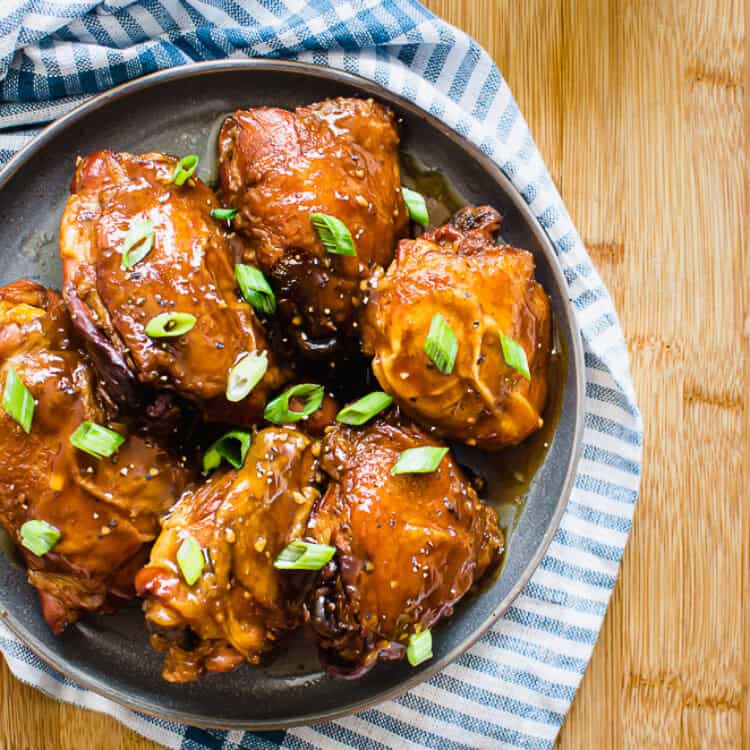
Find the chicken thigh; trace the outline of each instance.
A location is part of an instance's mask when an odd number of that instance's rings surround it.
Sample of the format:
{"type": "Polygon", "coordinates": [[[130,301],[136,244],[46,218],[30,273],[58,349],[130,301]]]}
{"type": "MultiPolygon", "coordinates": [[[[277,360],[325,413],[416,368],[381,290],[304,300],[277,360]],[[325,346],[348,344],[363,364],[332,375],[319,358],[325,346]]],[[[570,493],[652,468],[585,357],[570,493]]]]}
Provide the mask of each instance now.
{"type": "Polygon", "coordinates": [[[136,584],[140,594],[148,597],[145,608],[154,647],[167,652],[163,675],[169,682],[195,681],[204,671],[215,672],[231,670],[244,660],[255,664],[281,634],[299,623],[299,615],[291,605],[290,576],[272,567],[277,555],[291,540],[302,537],[312,504],[319,496],[315,483],[318,450],[309,438],[292,428],[268,428],[256,433],[242,469],[218,471],[205,484],[186,493],[170,515],[152,551],[150,563],[138,574],[136,584]],[[195,539],[205,562],[197,579],[189,585],[179,563],[179,551],[187,538],[195,539]]]}
{"type": "Polygon", "coordinates": [[[18,546],[28,566],[28,581],[38,589],[43,614],[51,629],[58,634],[84,611],[109,611],[115,598],[134,596],[133,576],[144,560],[145,545],[157,536],[160,517],[181,494],[191,474],[156,441],[131,433],[112,457],[99,459],[73,446],[70,435],[86,420],[127,435],[127,425],[111,422],[95,397],[91,369],[74,345],[69,318],[59,296],[30,281],[18,281],[0,289],[0,380],[5,395],[25,388],[34,404],[28,433],[12,415],[14,399],[8,395],[0,412],[0,524],[18,546]],[[29,544],[28,535],[35,524],[58,541],[47,551],[29,544]]]}
{"type": "Polygon", "coordinates": [[[251,425],[261,416],[268,394],[286,381],[251,307],[239,297],[229,238],[221,223],[210,216],[209,211],[220,207],[212,191],[194,176],[181,185],[172,182],[178,160],[158,153],[139,156],[105,150],[97,152],[79,161],[72,185],[72,193],[62,218],[60,236],[64,281],[63,293],[74,322],[112,395],[131,407],[139,401],[139,386],[170,390],[193,402],[207,420],[251,425]],[[228,373],[247,355],[267,360],[267,370],[253,389],[236,404],[227,399],[228,373]],[[157,324],[153,333],[148,324],[157,324]]]}
{"type": "Polygon", "coordinates": [[[373,371],[382,388],[395,398],[401,409],[436,435],[492,450],[519,443],[542,426],[542,413],[547,397],[551,331],[550,303],[541,285],[534,280],[534,257],[527,251],[494,244],[501,217],[492,207],[463,208],[449,224],[428,232],[418,239],[401,241],[396,258],[385,273],[374,276],[363,324],[363,348],[373,356],[373,371]],[[454,364],[447,355],[438,368],[424,348],[434,335],[445,355],[453,354],[454,364]]]}
{"type": "Polygon", "coordinates": [[[446,615],[501,554],[503,538],[494,509],[482,503],[450,454],[445,455],[433,473],[392,475],[392,470],[403,450],[438,444],[418,427],[393,411],[362,428],[336,426],[324,437],[321,467],[330,477],[328,490],[313,508],[306,535],[317,543],[335,546],[337,554],[321,572],[315,589],[308,598],[308,617],[319,639],[322,659],[334,676],[357,678],[381,659],[403,658],[410,637],[429,628],[446,615]]]}
{"type": "Polygon", "coordinates": [[[358,321],[364,295],[362,283],[376,267],[390,263],[396,244],[408,229],[408,215],[400,190],[400,173],[397,150],[399,140],[393,112],[372,100],[341,98],[299,107],[293,112],[276,108],[260,108],[236,112],[226,120],[219,137],[220,188],[226,203],[240,210],[234,224],[249,244],[248,262],[258,265],[269,276],[278,296],[280,312],[290,322],[300,351],[313,355],[329,352],[338,347],[350,347],[358,332],[358,321]],[[342,221],[352,237],[356,256],[328,253],[311,220],[311,214],[323,214],[342,221]]]}

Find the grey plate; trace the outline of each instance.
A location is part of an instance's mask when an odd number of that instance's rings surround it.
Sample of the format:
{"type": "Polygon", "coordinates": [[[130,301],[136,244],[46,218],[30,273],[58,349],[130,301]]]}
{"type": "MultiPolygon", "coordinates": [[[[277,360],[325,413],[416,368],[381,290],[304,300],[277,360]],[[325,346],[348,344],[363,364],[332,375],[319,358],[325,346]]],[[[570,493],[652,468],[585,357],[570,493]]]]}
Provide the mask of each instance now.
{"type": "Polygon", "coordinates": [[[500,170],[477,149],[417,106],[360,77],[300,63],[248,60],[186,65],[140,78],[99,95],[41,132],[0,174],[0,284],[25,275],[59,288],[60,270],[57,252],[57,227],[77,155],[106,147],[118,150],[210,154],[218,121],[234,108],[273,105],[289,108],[331,96],[371,95],[390,104],[403,119],[403,148],[427,165],[438,167],[470,202],[494,204],[506,217],[503,234],[508,241],[531,250],[536,257],[538,277],[550,296],[560,338],[567,353],[559,420],[549,450],[530,484],[525,508],[513,532],[502,571],[480,594],[461,604],[453,617],[435,629],[434,658],[415,670],[405,662],[382,664],[358,681],[335,681],[324,676],[310,663],[308,651],[292,642],[287,651],[265,668],[243,667],[231,674],[209,676],[196,685],[170,685],[160,679],[161,656],[151,650],[138,608],[114,616],[86,619],[58,638],[52,637],[41,616],[34,590],[25,583],[25,571],[9,557],[0,555],[0,612],[5,623],[46,662],[80,684],[127,707],[168,719],[201,726],[263,730],[305,724],[348,714],[393,697],[435,674],[473,644],[506,610],[540,563],[564,511],[577,465],[582,427],[583,355],[564,279],[548,238],[520,196],[500,170]]]}

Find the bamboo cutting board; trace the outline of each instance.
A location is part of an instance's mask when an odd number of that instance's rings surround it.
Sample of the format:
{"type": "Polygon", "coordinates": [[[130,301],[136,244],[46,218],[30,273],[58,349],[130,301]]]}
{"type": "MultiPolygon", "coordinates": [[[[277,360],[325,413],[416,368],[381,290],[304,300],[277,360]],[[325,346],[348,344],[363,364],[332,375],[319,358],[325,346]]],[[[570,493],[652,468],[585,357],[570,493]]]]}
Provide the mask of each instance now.
{"type": "MultiPolygon", "coordinates": [[[[743,9],[741,0],[521,0],[429,0],[427,6],[476,38],[494,57],[513,90],[573,218],[613,296],[629,343],[635,382],[646,424],[642,491],[621,574],[594,656],[559,739],[559,747],[568,750],[611,748],[750,748],[750,491],[746,486],[750,461],[749,264],[744,219],[747,214],[747,163],[743,148],[750,114],[743,102],[748,62],[743,72],[743,9]]],[[[4,664],[0,684],[0,747],[4,750],[145,750],[157,747],[108,718],[60,704],[13,680],[4,664]]]]}

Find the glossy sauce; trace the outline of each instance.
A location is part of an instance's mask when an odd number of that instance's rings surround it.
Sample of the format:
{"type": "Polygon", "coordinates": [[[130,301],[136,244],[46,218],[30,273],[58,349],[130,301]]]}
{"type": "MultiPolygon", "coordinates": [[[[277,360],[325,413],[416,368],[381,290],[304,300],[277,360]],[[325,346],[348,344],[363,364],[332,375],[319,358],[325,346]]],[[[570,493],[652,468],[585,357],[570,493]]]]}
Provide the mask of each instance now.
{"type": "MultiPolygon", "coordinates": [[[[463,446],[453,446],[459,462],[480,479],[480,496],[498,511],[501,526],[507,537],[513,530],[523,510],[530,482],[543,461],[554,434],[562,403],[566,354],[555,331],[553,354],[550,365],[548,402],[544,414],[544,427],[520,445],[491,455],[463,446]]],[[[442,224],[467,202],[441,172],[427,167],[409,154],[401,153],[401,167],[404,184],[417,190],[426,196],[433,225],[442,224]]],[[[310,364],[304,376],[308,380],[326,383],[329,391],[343,404],[378,388],[366,359],[362,357],[338,358],[333,368],[328,364],[310,364]]],[[[270,657],[272,673],[280,677],[288,673],[307,674],[319,671],[314,649],[301,648],[293,655],[283,656],[283,648],[277,663],[270,657]]],[[[0,533],[0,550],[11,560],[19,562],[19,555],[5,533],[0,533]]],[[[211,176],[216,174],[212,158],[207,158],[200,164],[211,176]]],[[[494,576],[489,576],[480,586],[490,585],[494,576]]],[[[223,115],[216,123],[216,131],[224,119],[223,115]]]]}
{"type": "MultiPolygon", "coordinates": [[[[553,318],[553,347],[549,365],[549,388],[547,404],[543,412],[544,426],[519,445],[490,454],[461,445],[453,446],[458,461],[476,475],[485,486],[478,493],[498,511],[500,525],[506,535],[506,545],[522,513],[530,484],[537,470],[543,462],[555,431],[561,410],[565,378],[566,353],[553,318]]],[[[446,222],[457,210],[469,203],[452,183],[438,170],[429,167],[410,154],[401,152],[402,183],[426,196],[432,227],[446,222]]]]}

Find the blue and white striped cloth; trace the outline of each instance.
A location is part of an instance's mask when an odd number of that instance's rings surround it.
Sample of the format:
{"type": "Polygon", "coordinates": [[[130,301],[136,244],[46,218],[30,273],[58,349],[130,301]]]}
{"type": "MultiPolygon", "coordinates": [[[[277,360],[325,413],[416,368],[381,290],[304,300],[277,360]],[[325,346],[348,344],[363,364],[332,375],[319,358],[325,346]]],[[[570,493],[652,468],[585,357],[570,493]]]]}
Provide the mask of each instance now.
{"type": "Polygon", "coordinates": [[[205,731],[137,715],[82,689],[50,670],[0,626],[0,648],[14,674],[54,697],[109,714],[140,733],[170,748],[373,748],[442,748],[453,750],[476,748],[551,748],[586,667],[599,632],[631,526],[639,484],[642,430],[630,376],[626,346],[612,303],[566,211],[507,84],[489,56],[470,37],[440,20],[413,0],[4,0],[0,4],[0,161],[6,161],[43,126],[100,90],[152,71],[197,60],[253,56],[287,57],[339,68],[363,75],[416,102],[472,141],[499,164],[525,198],[553,242],[569,286],[584,340],[586,369],[585,431],[582,458],[570,503],[549,551],[533,578],[503,619],[470,650],[442,673],[402,697],[346,719],[284,732],[253,733],[205,731]]]}

